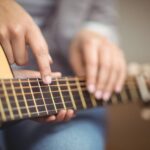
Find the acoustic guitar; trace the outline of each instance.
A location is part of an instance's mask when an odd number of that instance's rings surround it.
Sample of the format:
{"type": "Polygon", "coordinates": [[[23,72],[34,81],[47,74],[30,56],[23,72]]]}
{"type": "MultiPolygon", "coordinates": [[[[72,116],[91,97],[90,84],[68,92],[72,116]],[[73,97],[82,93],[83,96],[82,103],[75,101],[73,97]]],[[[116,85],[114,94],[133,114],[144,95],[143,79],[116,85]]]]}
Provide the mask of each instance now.
{"type": "Polygon", "coordinates": [[[55,114],[57,114],[59,110],[64,109],[82,110],[90,108],[105,106],[111,104],[125,103],[132,102],[137,102],[137,101],[141,102],[148,103],[150,99],[150,96],[148,84],[146,80],[143,76],[133,77],[128,77],[121,93],[119,94],[113,94],[110,100],[106,102],[102,100],[96,100],[94,96],[88,93],[86,89],[86,83],[83,77],[77,78],[79,77],[69,77],[55,78],[52,80],[52,84],[48,85],[43,84],[42,80],[37,78],[31,79],[15,79],[2,47],[0,47],[0,124],[12,121],[24,119],[28,119],[32,118],[45,116],[55,114]]]}

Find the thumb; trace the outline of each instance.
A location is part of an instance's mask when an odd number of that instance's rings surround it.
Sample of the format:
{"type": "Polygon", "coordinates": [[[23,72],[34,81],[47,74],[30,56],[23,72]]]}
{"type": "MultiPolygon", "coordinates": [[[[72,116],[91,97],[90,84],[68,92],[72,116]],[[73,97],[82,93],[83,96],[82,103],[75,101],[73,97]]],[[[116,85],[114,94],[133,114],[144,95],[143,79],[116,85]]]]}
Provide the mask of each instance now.
{"type": "Polygon", "coordinates": [[[40,72],[36,71],[26,70],[15,70],[17,71],[13,71],[15,78],[22,78],[20,79],[29,78],[41,78],[40,72]]]}
{"type": "MultiPolygon", "coordinates": [[[[13,71],[15,78],[22,78],[20,79],[29,78],[41,78],[41,76],[40,72],[36,71],[28,70],[15,70],[13,71]]],[[[61,77],[61,73],[59,72],[52,72],[51,76],[54,78],[58,78],[61,77]]]]}

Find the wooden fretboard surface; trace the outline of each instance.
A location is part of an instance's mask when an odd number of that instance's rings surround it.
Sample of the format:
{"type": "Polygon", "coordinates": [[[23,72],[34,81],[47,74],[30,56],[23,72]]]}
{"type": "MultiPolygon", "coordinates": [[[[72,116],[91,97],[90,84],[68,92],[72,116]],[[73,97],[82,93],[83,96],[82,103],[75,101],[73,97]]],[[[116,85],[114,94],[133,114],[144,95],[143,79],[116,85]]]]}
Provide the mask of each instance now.
{"type": "Polygon", "coordinates": [[[84,78],[68,77],[63,77],[58,79],[53,79],[52,84],[48,85],[43,84],[42,79],[10,79],[0,80],[0,122],[5,122],[13,120],[17,120],[21,119],[30,118],[55,114],[62,109],[70,109],[79,110],[101,106],[108,104],[124,103],[136,100],[141,100],[140,96],[136,82],[134,78],[127,79],[126,83],[123,90],[120,94],[113,94],[111,98],[107,103],[101,100],[96,100],[93,95],[89,94],[86,89],[86,83],[84,78]]]}

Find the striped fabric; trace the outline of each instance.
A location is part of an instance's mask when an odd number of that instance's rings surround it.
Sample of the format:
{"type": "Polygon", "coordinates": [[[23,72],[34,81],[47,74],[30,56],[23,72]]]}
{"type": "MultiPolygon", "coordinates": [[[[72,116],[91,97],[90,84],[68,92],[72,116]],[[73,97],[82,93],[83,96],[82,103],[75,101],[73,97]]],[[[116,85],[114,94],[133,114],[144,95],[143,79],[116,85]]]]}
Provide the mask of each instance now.
{"type": "Polygon", "coordinates": [[[47,17],[50,12],[51,7],[54,5],[54,1],[56,0],[17,0],[17,1],[21,6],[25,8],[26,12],[27,10],[29,14],[30,12],[30,14],[34,19],[37,23],[39,25],[45,24],[44,23],[47,17]]]}

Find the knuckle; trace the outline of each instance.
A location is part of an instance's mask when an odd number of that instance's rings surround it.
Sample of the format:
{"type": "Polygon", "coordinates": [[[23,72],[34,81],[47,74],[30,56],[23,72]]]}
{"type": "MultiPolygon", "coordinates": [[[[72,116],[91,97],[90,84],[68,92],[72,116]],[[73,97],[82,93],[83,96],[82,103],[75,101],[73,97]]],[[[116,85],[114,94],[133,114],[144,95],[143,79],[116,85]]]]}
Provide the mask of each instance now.
{"type": "Polygon", "coordinates": [[[0,33],[0,39],[6,39],[8,36],[8,32],[6,28],[2,27],[1,26],[0,33]]]}
{"type": "Polygon", "coordinates": [[[48,59],[48,52],[45,50],[46,48],[42,46],[35,48],[36,52],[35,51],[35,55],[37,55],[37,57],[47,57],[48,59]]]}
{"type": "Polygon", "coordinates": [[[10,29],[11,34],[16,37],[20,35],[21,34],[23,30],[22,31],[22,26],[20,25],[14,25],[16,26],[11,26],[10,29]]]}
{"type": "Polygon", "coordinates": [[[111,68],[111,64],[112,63],[104,62],[100,65],[106,70],[107,70],[111,68]]]}
{"type": "Polygon", "coordinates": [[[88,64],[89,67],[94,68],[97,66],[97,62],[93,60],[94,61],[89,61],[88,64]]]}
{"type": "Polygon", "coordinates": [[[26,63],[26,59],[16,59],[15,61],[17,65],[21,66],[26,65],[27,61],[26,63]]]}

